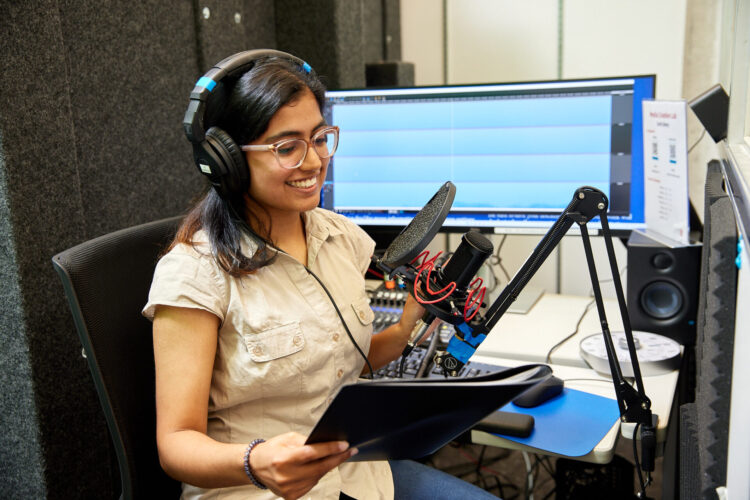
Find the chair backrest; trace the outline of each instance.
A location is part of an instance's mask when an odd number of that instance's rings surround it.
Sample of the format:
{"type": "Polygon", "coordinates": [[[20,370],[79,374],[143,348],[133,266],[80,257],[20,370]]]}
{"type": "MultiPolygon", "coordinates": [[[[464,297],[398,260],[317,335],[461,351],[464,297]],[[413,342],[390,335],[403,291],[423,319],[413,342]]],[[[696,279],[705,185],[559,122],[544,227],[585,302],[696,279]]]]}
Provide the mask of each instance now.
{"type": "Polygon", "coordinates": [[[151,323],[140,315],[140,311],[146,303],[154,269],[159,255],[173,237],[179,222],[179,216],[129,228],[105,235],[73,247],[54,256],[53,264],[61,279],[95,384],[117,456],[122,483],[122,498],[176,498],[180,492],[180,484],[163,473],[159,463],[155,437],[155,381],[151,323]]]}

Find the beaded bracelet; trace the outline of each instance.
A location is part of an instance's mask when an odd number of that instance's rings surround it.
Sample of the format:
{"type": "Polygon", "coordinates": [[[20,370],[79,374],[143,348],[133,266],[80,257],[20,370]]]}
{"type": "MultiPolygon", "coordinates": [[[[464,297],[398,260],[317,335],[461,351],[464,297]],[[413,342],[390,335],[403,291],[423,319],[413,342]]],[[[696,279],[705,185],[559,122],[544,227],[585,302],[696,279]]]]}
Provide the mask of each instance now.
{"type": "Polygon", "coordinates": [[[258,481],[253,474],[251,469],[249,460],[252,449],[257,445],[266,441],[263,439],[254,439],[247,447],[244,457],[244,469],[247,476],[251,481],[253,485],[260,489],[267,489],[267,487],[258,481]]]}

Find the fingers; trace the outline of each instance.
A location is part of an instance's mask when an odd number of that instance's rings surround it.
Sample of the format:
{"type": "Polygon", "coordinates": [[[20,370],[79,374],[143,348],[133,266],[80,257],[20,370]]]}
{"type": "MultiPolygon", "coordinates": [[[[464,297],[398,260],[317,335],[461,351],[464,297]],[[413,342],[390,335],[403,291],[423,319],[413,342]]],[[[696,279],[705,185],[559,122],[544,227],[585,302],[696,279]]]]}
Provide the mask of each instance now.
{"type": "Polygon", "coordinates": [[[305,445],[305,437],[295,433],[287,433],[273,438],[256,446],[250,457],[252,469],[258,480],[278,495],[287,498],[296,498],[304,494],[315,486],[322,476],[348,459],[356,453],[357,449],[350,449],[348,443],[341,441],[328,442],[305,445]]]}
{"type": "Polygon", "coordinates": [[[274,487],[268,486],[274,491],[281,496],[289,499],[294,498],[298,498],[310,491],[325,474],[345,461],[356,453],[357,449],[347,449],[345,451],[316,460],[308,462],[297,468],[292,472],[286,474],[280,470],[274,487]]]}
{"type": "Polygon", "coordinates": [[[323,475],[358,453],[357,448],[349,448],[339,453],[330,455],[315,461],[309,462],[307,465],[317,472],[323,475]]]}
{"type": "Polygon", "coordinates": [[[349,444],[344,441],[334,441],[330,442],[318,443],[302,446],[299,451],[299,457],[302,462],[311,462],[333,455],[339,454],[349,449],[349,444]]]}
{"type": "Polygon", "coordinates": [[[405,329],[411,330],[419,319],[422,318],[425,313],[425,309],[410,295],[408,295],[405,303],[400,322],[405,329]]]}

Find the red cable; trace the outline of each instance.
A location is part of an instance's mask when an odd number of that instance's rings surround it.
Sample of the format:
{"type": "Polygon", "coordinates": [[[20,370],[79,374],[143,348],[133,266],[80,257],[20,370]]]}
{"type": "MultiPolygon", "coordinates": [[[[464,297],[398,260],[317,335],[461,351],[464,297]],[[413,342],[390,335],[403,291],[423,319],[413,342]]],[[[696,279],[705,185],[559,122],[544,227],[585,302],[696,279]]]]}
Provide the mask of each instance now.
{"type": "Polygon", "coordinates": [[[429,286],[430,277],[433,267],[432,263],[428,266],[428,271],[426,289],[431,295],[436,295],[443,292],[449,288],[451,289],[444,296],[434,300],[428,301],[419,297],[417,291],[419,287],[419,278],[424,270],[424,267],[421,268],[415,281],[414,292],[415,299],[422,304],[431,304],[439,302],[451,295],[455,289],[456,285],[455,282],[451,282],[439,291],[432,291],[429,286]]]}
{"type": "Polygon", "coordinates": [[[410,262],[410,264],[414,264],[415,261],[421,257],[422,257],[422,262],[417,268],[421,267],[424,263],[424,259],[429,255],[429,251],[426,250],[422,252],[410,262]]]}
{"type": "Polygon", "coordinates": [[[484,299],[486,291],[486,287],[483,287],[483,282],[482,278],[478,277],[472,281],[464,308],[464,319],[468,322],[477,314],[484,299]],[[467,317],[468,311],[474,306],[476,306],[473,312],[470,316],[467,317]]]}
{"type": "Polygon", "coordinates": [[[381,273],[372,269],[368,269],[369,272],[379,278],[384,279],[384,275],[381,273]]]}
{"type": "Polygon", "coordinates": [[[438,252],[435,256],[428,260],[429,251],[424,251],[411,261],[413,263],[422,256],[422,261],[417,267],[418,272],[414,286],[414,296],[417,301],[422,304],[431,304],[439,302],[450,296],[454,291],[456,286],[455,282],[451,282],[442,289],[436,291],[430,290],[430,281],[431,273],[434,268],[435,262],[442,253],[442,251],[438,252]],[[444,292],[450,288],[450,290],[443,296],[434,300],[428,300],[421,298],[417,292],[420,283],[419,279],[426,268],[428,272],[427,274],[426,291],[431,295],[436,295],[444,292]]]}

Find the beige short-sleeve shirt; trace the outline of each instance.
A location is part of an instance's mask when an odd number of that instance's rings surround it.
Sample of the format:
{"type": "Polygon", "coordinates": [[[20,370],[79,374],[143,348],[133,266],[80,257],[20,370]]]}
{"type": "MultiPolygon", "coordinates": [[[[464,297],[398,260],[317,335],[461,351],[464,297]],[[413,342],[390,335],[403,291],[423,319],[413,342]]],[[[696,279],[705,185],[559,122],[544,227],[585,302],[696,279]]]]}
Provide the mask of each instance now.
{"type": "MultiPolygon", "coordinates": [[[[162,258],[157,265],[144,315],[152,320],[157,304],[204,309],[216,315],[221,321],[210,389],[207,434],[219,442],[247,443],[257,438],[269,438],[291,430],[307,436],[343,384],[356,383],[364,362],[349,338],[330,300],[320,285],[297,260],[280,253],[274,262],[251,275],[235,278],[224,272],[211,257],[204,233],[198,232],[195,239],[199,246],[178,245],[162,258]]],[[[373,315],[365,290],[364,277],[374,246],[372,238],[345,217],[317,208],[303,214],[308,245],[308,266],[328,288],[350,330],[363,352],[369,352],[373,315]]],[[[347,462],[328,473],[304,498],[337,500],[341,491],[360,500],[393,498],[393,482],[388,462],[347,462]]],[[[248,486],[208,490],[183,484],[183,498],[262,499],[275,497],[270,491],[248,486]]],[[[247,240],[245,249],[250,256],[252,244],[247,240]]]]}

